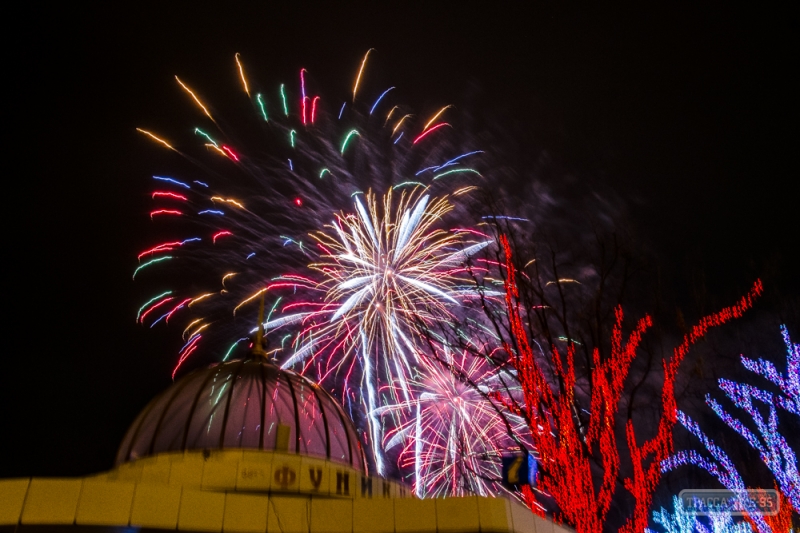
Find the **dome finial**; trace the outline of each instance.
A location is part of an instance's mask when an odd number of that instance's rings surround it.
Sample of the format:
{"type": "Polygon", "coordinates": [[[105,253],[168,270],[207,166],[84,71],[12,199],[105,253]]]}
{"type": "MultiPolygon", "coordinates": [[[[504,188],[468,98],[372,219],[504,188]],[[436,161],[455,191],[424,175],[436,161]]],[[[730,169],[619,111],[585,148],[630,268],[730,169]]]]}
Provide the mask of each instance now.
{"type": "Polygon", "coordinates": [[[264,335],[264,295],[262,292],[259,305],[258,326],[253,343],[251,351],[251,356],[256,357],[261,357],[266,359],[267,355],[262,344],[262,340],[264,335]]]}

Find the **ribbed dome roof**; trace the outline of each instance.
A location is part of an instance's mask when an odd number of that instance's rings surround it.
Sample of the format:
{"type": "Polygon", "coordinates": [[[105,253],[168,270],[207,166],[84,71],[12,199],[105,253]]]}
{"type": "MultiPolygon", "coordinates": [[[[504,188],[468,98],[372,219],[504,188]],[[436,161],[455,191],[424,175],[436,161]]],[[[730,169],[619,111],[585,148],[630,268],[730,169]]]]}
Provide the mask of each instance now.
{"type": "Polygon", "coordinates": [[[280,369],[263,358],[256,357],[251,359],[235,360],[196,371],[181,379],[151,401],[127,431],[117,455],[116,464],[165,452],[204,449],[247,449],[283,451],[324,458],[349,465],[366,473],[364,455],[353,427],[337,402],[315,383],[294,372],[280,369]]]}

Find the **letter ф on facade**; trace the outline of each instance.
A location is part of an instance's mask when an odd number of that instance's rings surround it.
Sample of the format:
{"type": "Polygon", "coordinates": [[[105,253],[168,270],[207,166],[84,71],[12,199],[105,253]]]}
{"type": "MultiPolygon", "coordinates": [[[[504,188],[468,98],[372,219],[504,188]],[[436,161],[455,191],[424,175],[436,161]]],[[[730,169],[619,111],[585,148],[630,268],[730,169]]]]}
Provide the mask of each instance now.
{"type": "Polygon", "coordinates": [[[568,530],[534,516],[529,510],[505,498],[474,497],[417,500],[404,485],[367,474],[365,457],[354,428],[336,401],[316,384],[293,372],[279,369],[257,354],[247,359],[231,361],[194,372],[179,380],[149,403],[130,427],[121,444],[114,469],[107,472],[74,479],[32,478],[0,480],[0,532],[83,531],[97,533],[131,527],[148,531],[325,532],[541,532],[556,533],[568,530]]]}

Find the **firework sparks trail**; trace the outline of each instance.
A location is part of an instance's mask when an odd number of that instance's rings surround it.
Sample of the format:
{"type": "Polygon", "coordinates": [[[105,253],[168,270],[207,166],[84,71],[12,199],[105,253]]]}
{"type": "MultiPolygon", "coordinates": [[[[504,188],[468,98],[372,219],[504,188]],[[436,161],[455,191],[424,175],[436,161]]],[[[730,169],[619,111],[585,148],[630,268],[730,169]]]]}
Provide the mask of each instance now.
{"type": "MultiPolygon", "coordinates": [[[[282,364],[285,368],[315,359],[324,359],[320,380],[337,373],[354,358],[359,358],[364,372],[362,381],[367,388],[368,412],[375,410],[374,390],[386,384],[397,384],[390,388],[392,402],[413,400],[408,381],[422,361],[426,346],[418,331],[433,323],[447,321],[465,298],[476,297],[477,293],[463,290],[462,264],[466,258],[487,246],[489,241],[472,242],[462,238],[462,232],[447,232],[435,226],[454,208],[447,198],[431,199],[420,186],[410,192],[401,191],[397,202],[391,188],[381,202],[369,191],[366,196],[366,207],[358,195],[354,198],[355,214],[339,213],[326,232],[312,234],[322,251],[321,260],[309,266],[319,273],[320,282],[307,285],[293,276],[279,277],[275,285],[302,284],[304,288],[324,294],[324,304],[315,308],[309,301],[310,312],[293,314],[293,320],[307,325],[304,337],[297,337],[295,353],[282,364]]],[[[373,417],[369,417],[375,459],[381,464],[380,432],[373,417]]],[[[288,324],[284,319],[279,318],[263,326],[268,332],[288,324]]],[[[342,393],[354,385],[344,379],[342,393]]]]}
{"type": "Polygon", "coordinates": [[[469,494],[489,495],[506,492],[501,483],[501,457],[508,449],[532,448],[524,419],[491,400],[490,392],[503,389],[516,396],[521,396],[514,376],[504,372],[498,372],[496,367],[485,359],[464,352],[454,355],[446,348],[441,362],[426,360],[410,383],[415,391],[412,400],[385,405],[376,409],[374,414],[390,418],[393,429],[386,434],[386,450],[401,446],[399,457],[400,465],[414,470],[414,492],[420,497],[462,496],[469,494]]]}
{"type": "MultiPolygon", "coordinates": [[[[235,55],[241,95],[251,100],[254,124],[264,131],[264,139],[239,138],[223,129],[221,109],[200,100],[195,92],[175,77],[201,122],[187,131],[192,143],[172,132],[170,144],[150,131],[138,129],[146,138],[183,156],[190,165],[180,176],[156,176],[151,217],[170,237],[141,251],[134,279],[158,280],[162,285],[150,295],[136,320],[149,327],[182,321],[181,329],[190,341],[179,350],[175,373],[191,357],[229,358],[248,349],[244,340],[254,332],[255,302],[262,296],[272,308],[263,328],[268,341],[279,347],[270,352],[278,363],[312,374],[331,389],[351,411],[361,412],[359,424],[365,424],[379,472],[383,473],[387,416],[376,414],[387,404],[419,407],[418,430],[430,432],[430,411],[422,397],[419,373],[428,354],[420,328],[446,323],[461,311],[464,302],[479,295],[464,272],[464,262],[490,244],[491,238],[471,228],[448,230],[448,221],[462,218],[465,195],[475,189],[481,173],[468,165],[483,151],[461,147],[468,141],[454,142],[458,129],[437,120],[450,106],[445,106],[426,121],[418,121],[396,99],[394,87],[375,90],[363,78],[367,55],[361,62],[351,96],[342,105],[314,95],[313,79],[304,68],[298,77],[300,94],[293,95],[291,85],[281,84],[265,92],[253,78],[245,77],[240,55],[235,55]],[[175,302],[166,315],[150,311],[169,300],[175,302]]],[[[428,472],[433,461],[427,439],[416,439],[417,470],[428,472]]],[[[479,428],[461,424],[459,436],[479,428]]],[[[398,413],[387,417],[404,427],[398,413]]],[[[487,491],[486,486],[471,481],[476,490],[487,491]]]]}

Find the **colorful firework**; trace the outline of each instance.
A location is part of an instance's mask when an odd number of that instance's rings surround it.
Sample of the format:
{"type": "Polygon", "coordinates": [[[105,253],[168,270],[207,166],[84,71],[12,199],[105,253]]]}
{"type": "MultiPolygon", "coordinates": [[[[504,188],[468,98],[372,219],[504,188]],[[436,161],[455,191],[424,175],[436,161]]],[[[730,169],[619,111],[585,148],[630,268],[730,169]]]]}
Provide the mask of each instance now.
{"type": "MultiPolygon", "coordinates": [[[[367,55],[360,64],[352,98],[329,114],[318,96],[310,96],[307,70],[300,70],[299,94],[295,99],[287,85],[282,83],[272,99],[247,77],[241,56],[235,58],[242,88],[254,107],[252,119],[264,132],[263,139],[236,139],[226,133],[215,118],[218,110],[202,101],[201,95],[181,79],[176,80],[200,111],[201,124],[189,131],[199,143],[169,142],[147,130],[139,129],[145,136],[183,156],[192,165],[178,177],[154,176],[159,189],[153,192],[152,220],[163,225],[162,233],[181,235],[149,247],[140,254],[135,276],[147,278],[154,269],[159,271],[159,280],[173,275],[169,289],[178,297],[190,271],[193,285],[201,285],[207,290],[187,290],[185,296],[193,298],[181,310],[181,314],[205,314],[203,324],[230,322],[231,309],[253,316],[253,309],[246,309],[247,299],[284,272],[300,273],[319,256],[319,249],[309,249],[308,235],[324,226],[340,210],[354,210],[353,195],[372,189],[385,192],[394,187],[423,187],[427,195],[451,193],[455,181],[468,174],[473,182],[477,171],[463,165],[481,151],[471,150],[449,158],[442,154],[455,152],[452,135],[431,132],[448,106],[441,108],[421,129],[403,107],[390,101],[395,92],[384,90],[373,100],[361,102],[361,94],[369,90],[364,80],[367,55]],[[431,133],[425,142],[414,144],[412,140],[425,132],[431,133]],[[449,174],[454,169],[471,171],[466,174],[449,174]],[[183,234],[190,226],[195,234],[183,234]]],[[[149,326],[162,315],[145,308],[137,318],[149,326]]],[[[228,352],[209,338],[204,340],[205,352],[228,352]]],[[[195,328],[189,328],[184,337],[191,338],[195,328]]],[[[459,188],[461,195],[475,187],[459,188]]],[[[276,317],[284,309],[275,307],[276,317]]]]}
{"type": "MultiPolygon", "coordinates": [[[[408,383],[416,368],[425,361],[427,332],[433,323],[448,321],[459,308],[463,299],[478,296],[474,289],[464,287],[463,264],[466,259],[488,245],[488,240],[476,242],[466,238],[461,231],[445,231],[435,226],[454,208],[447,197],[431,200],[423,187],[412,185],[410,192],[403,191],[398,196],[390,190],[380,203],[371,191],[366,194],[366,208],[358,196],[354,199],[355,213],[339,213],[327,232],[316,232],[313,236],[319,248],[321,261],[309,266],[319,274],[316,281],[295,275],[283,275],[265,289],[271,292],[287,286],[302,288],[304,293],[323,295],[322,303],[312,299],[297,301],[286,307],[306,310],[280,316],[263,324],[268,333],[302,324],[292,343],[293,351],[283,363],[284,368],[303,363],[306,370],[316,361],[320,382],[336,375],[344,399],[351,388],[366,390],[366,412],[371,414],[378,406],[376,390],[389,383],[393,402],[411,400],[413,393],[408,383]]],[[[384,472],[380,443],[382,439],[380,426],[372,416],[368,418],[378,472],[384,472]]]]}
{"type": "Polygon", "coordinates": [[[463,351],[458,356],[443,348],[443,361],[425,360],[410,383],[415,393],[410,400],[375,408],[374,415],[388,418],[393,429],[387,434],[385,446],[387,451],[402,445],[399,457],[400,467],[414,472],[414,492],[421,497],[461,496],[469,494],[489,495],[505,492],[501,482],[501,456],[510,450],[532,448],[525,420],[490,398],[493,392],[502,390],[511,395],[521,397],[521,391],[514,376],[507,372],[498,370],[494,363],[463,351]]]}
{"type": "Polygon", "coordinates": [[[490,243],[488,237],[473,230],[447,230],[447,219],[459,220],[459,205],[453,202],[474,191],[480,172],[464,165],[482,151],[462,148],[451,125],[440,120],[450,106],[442,107],[423,123],[391,100],[396,94],[392,86],[363,103],[359,96],[369,90],[364,78],[367,55],[361,63],[351,99],[329,112],[319,96],[310,96],[306,69],[300,71],[298,96],[283,83],[270,100],[247,75],[241,57],[235,56],[243,91],[253,106],[255,124],[264,131],[266,142],[252,143],[227,134],[214,106],[207,105],[189,85],[176,77],[177,83],[199,109],[202,123],[191,131],[201,151],[142,129],[141,133],[194,164],[180,176],[153,176],[159,188],[151,194],[156,204],[149,217],[167,226],[173,237],[141,252],[134,275],[137,280],[160,272],[159,280],[171,280],[141,307],[136,320],[150,327],[183,320],[183,339],[173,376],[186,361],[201,352],[225,360],[243,351],[255,329],[256,301],[264,297],[270,310],[263,327],[276,362],[312,373],[336,392],[356,420],[366,425],[379,473],[386,471],[381,449],[385,422],[378,423],[376,409],[386,403],[413,402],[422,389],[412,384],[426,356],[425,328],[450,320],[466,300],[478,294],[463,273],[463,263],[490,243]],[[190,226],[196,233],[182,234],[190,226]]]}

